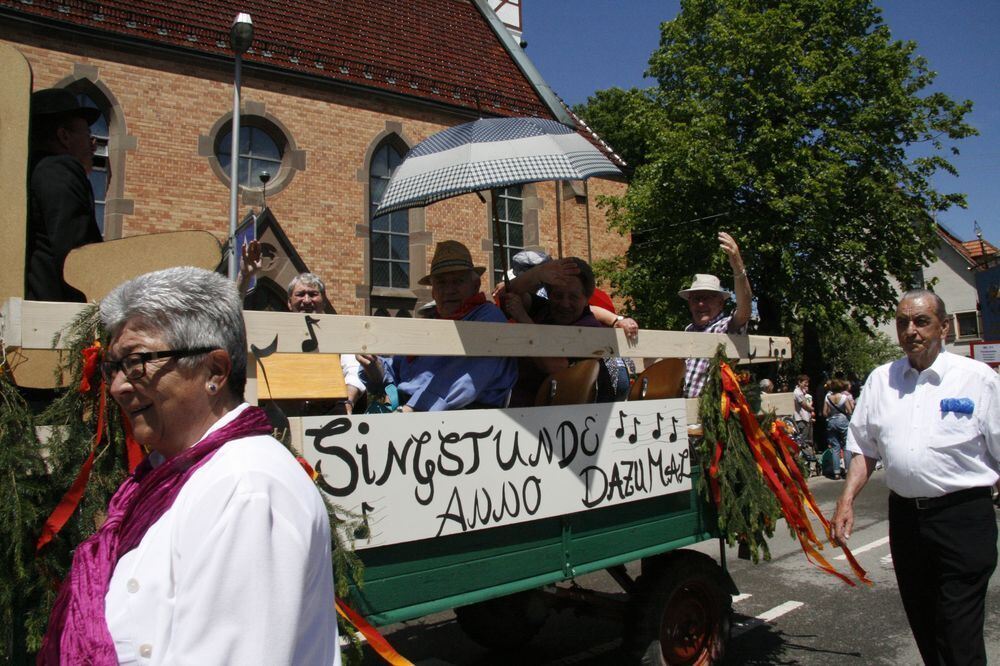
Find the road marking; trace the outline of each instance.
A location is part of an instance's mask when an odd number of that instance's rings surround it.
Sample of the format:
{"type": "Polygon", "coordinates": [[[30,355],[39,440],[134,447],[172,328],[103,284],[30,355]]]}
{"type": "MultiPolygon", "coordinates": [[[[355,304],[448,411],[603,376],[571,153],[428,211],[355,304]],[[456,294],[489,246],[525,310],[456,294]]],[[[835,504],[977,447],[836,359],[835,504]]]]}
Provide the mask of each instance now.
{"type": "Polygon", "coordinates": [[[735,638],[752,629],[774,620],[804,605],[804,603],[796,601],[788,601],[760,614],[744,623],[737,623],[735,627],[731,630],[731,638],[735,638]]]}
{"type": "Polygon", "coordinates": [[[784,603],[756,616],[756,619],[760,620],[763,622],[771,622],[779,617],[804,605],[804,602],[792,601],[788,601],[784,603]]]}
{"type": "Polygon", "coordinates": [[[743,601],[751,597],[753,595],[746,593],[742,593],[744,594],[739,594],[732,597],[732,603],[735,603],[743,601]]]}
{"type": "MultiPolygon", "coordinates": [[[[887,536],[853,550],[852,549],[852,554],[856,555],[881,546],[889,542],[889,537],[887,536]]],[[[846,554],[842,554],[834,558],[836,560],[846,560],[846,554]]]]}

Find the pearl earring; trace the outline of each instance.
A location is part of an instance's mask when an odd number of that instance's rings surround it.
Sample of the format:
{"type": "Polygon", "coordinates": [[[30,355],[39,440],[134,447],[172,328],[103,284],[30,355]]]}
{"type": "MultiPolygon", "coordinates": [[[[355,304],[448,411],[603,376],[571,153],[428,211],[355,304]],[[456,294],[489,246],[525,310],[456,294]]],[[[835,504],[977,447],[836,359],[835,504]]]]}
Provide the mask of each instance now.
{"type": "Polygon", "coordinates": [[[208,387],[210,392],[214,394],[217,390],[217,386],[213,383],[210,383],[208,387]]]}

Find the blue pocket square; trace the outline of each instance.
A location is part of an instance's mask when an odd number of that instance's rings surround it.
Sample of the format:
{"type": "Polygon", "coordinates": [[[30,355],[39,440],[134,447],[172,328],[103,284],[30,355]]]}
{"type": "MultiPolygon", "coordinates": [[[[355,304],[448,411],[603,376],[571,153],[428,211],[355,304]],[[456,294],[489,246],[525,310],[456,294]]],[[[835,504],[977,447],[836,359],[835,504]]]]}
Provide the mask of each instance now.
{"type": "Polygon", "coordinates": [[[940,401],[940,408],[943,413],[952,412],[959,414],[973,414],[974,408],[974,402],[968,398],[945,398],[940,401]]]}

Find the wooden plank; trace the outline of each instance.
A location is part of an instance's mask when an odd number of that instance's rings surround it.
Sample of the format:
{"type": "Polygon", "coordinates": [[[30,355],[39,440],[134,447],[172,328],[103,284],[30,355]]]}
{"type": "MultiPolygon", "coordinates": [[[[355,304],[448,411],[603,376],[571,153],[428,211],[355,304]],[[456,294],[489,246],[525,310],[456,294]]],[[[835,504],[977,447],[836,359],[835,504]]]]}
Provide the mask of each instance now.
{"type": "Polygon", "coordinates": [[[506,356],[541,357],[545,356],[598,357],[609,355],[628,357],[702,357],[714,355],[717,344],[725,344],[729,357],[779,360],[791,358],[790,341],[787,337],[745,336],[640,329],[637,344],[630,344],[621,330],[566,326],[516,325],[490,323],[332,315],[308,315],[314,323],[308,324],[304,315],[272,312],[245,312],[249,343],[263,349],[276,344],[275,350],[281,352],[303,351],[303,345],[325,352],[423,355],[506,356]]]}
{"type": "Polygon", "coordinates": [[[213,271],[219,264],[222,256],[219,240],[208,231],[188,230],[141,235],[86,245],[72,250],[67,257],[64,268],[64,275],[67,283],[83,292],[89,302],[98,301],[118,285],[145,273],[178,266],[194,266],[213,271]]]}
{"type": "MultiPolygon", "coordinates": [[[[566,326],[516,325],[489,323],[318,314],[306,316],[300,313],[244,312],[250,344],[262,349],[292,353],[312,350],[327,353],[373,353],[378,354],[498,356],[565,356],[577,358],[610,355],[629,357],[704,357],[714,355],[717,344],[724,343],[730,358],[784,360],[792,356],[788,337],[744,336],[640,329],[637,344],[630,344],[621,330],[566,326]]],[[[64,328],[85,306],[81,304],[49,303],[13,299],[4,308],[4,313],[11,312],[12,316],[4,318],[2,334],[6,343],[27,348],[51,349],[54,334],[64,328]]]]}
{"type": "MultiPolygon", "coordinates": [[[[772,410],[779,416],[788,416],[792,415],[794,408],[793,393],[773,393],[761,395],[761,409],[765,412],[772,410]]],[[[686,408],[687,420],[689,424],[695,424],[699,422],[698,413],[698,405],[699,399],[695,398],[690,398],[686,400],[686,408]]]]}
{"type": "Polygon", "coordinates": [[[275,399],[287,400],[332,399],[348,397],[339,354],[276,353],[256,361],[264,370],[257,373],[256,394],[257,400],[275,399]]]}
{"type": "Polygon", "coordinates": [[[4,239],[0,246],[0,299],[23,296],[24,290],[27,206],[27,181],[28,141],[32,76],[29,64],[22,54],[10,44],[0,44],[0,80],[3,93],[0,97],[0,153],[0,199],[3,203],[0,213],[0,235],[4,239]]]}

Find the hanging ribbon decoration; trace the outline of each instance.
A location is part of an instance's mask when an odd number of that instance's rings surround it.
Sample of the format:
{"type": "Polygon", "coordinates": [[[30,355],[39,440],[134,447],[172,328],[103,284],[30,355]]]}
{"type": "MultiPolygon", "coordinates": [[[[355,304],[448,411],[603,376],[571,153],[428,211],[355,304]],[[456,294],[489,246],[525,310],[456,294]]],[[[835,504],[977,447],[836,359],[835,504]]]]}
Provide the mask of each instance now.
{"type": "MultiPolygon", "coordinates": [[[[97,451],[104,438],[106,427],[108,387],[102,376],[97,385],[98,398],[96,431],[89,455],[70,487],[46,520],[36,545],[36,552],[39,551],[59,533],[79,506],[91,474],[97,451]]],[[[80,382],[77,388],[79,393],[86,394],[93,390],[102,354],[100,342],[95,340],[94,344],[82,350],[82,369],[80,382]]],[[[122,412],[121,421],[124,426],[126,435],[126,453],[129,473],[133,472],[135,468],[145,456],[143,449],[134,439],[129,421],[122,412]]]]}
{"type": "MultiPolygon", "coordinates": [[[[36,545],[37,553],[57,535],[78,507],[89,480],[97,449],[104,436],[107,393],[106,386],[102,377],[98,387],[99,398],[97,412],[97,423],[95,437],[88,457],[68,490],[46,520],[36,545]]],[[[93,345],[82,350],[83,366],[81,379],[77,390],[81,393],[89,393],[92,389],[92,380],[97,370],[101,354],[100,341],[95,341],[93,345]]]]}
{"type": "MultiPolygon", "coordinates": [[[[837,571],[819,552],[824,546],[816,535],[807,514],[807,510],[815,515],[824,527],[827,541],[833,546],[842,548],[855,576],[866,585],[873,585],[846,546],[841,546],[833,541],[830,524],[822,514],[795,459],[798,447],[776,423],[770,427],[771,440],[764,432],[739,387],[739,380],[730,365],[720,361],[721,397],[721,417],[726,420],[733,416],[737,418],[763,481],[776,498],[788,525],[793,529],[808,560],[816,566],[852,586],[856,585],[851,579],[837,571]]],[[[717,440],[708,472],[710,494],[718,507],[721,496],[718,482],[719,464],[725,454],[723,442],[717,440]]]]}
{"type": "Polygon", "coordinates": [[[378,631],[359,614],[342,601],[336,600],[336,610],[341,616],[355,626],[371,646],[386,662],[395,666],[413,666],[412,662],[399,654],[378,631]]]}

